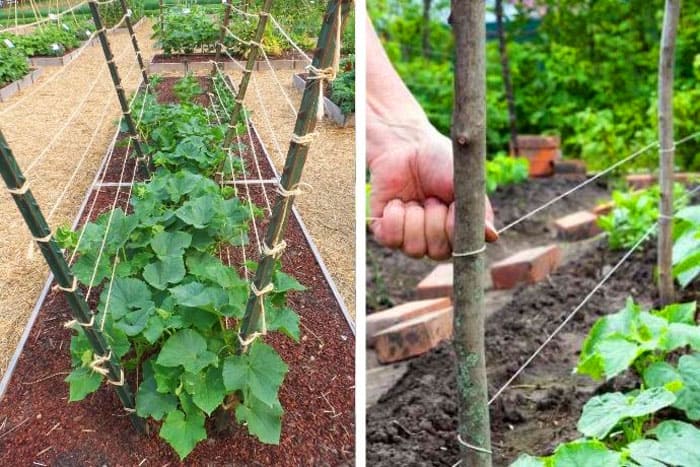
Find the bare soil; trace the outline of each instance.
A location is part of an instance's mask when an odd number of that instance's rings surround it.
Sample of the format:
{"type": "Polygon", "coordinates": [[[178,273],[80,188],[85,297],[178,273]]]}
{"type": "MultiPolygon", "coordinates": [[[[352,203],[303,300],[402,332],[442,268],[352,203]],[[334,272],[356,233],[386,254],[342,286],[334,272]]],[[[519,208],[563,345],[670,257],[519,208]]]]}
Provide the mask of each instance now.
{"type": "MultiPolygon", "coordinates": [[[[574,430],[583,405],[601,386],[589,379],[571,374],[577,362],[579,345],[597,318],[620,309],[628,296],[650,307],[657,298],[652,286],[656,251],[652,242],[631,258],[574,318],[491,407],[492,441],[495,466],[506,466],[524,452],[540,455],[549,454],[559,442],[574,440],[581,435],[574,430]]],[[[455,438],[456,424],[455,358],[450,345],[444,342],[441,347],[411,362],[407,374],[368,412],[367,437],[367,465],[386,466],[400,465],[449,466],[458,461],[459,446],[455,438]]],[[[604,242],[584,257],[568,264],[551,276],[551,280],[517,291],[512,301],[492,315],[486,325],[487,369],[490,395],[494,393],[517,369],[594,286],[623,253],[610,253],[604,242]]],[[[685,290],[680,300],[689,301],[700,299],[700,282],[685,290]]]]}

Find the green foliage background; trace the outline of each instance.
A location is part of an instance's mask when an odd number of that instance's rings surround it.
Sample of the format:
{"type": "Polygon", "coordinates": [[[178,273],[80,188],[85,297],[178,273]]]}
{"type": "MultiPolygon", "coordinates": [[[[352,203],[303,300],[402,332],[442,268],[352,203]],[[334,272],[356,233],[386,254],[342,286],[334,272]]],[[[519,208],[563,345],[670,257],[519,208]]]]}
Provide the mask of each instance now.
{"type": "MultiPolygon", "coordinates": [[[[552,133],[561,135],[564,155],[584,159],[592,169],[605,167],[647,143],[657,139],[656,110],[659,45],[663,13],[663,0],[538,0],[536,5],[547,9],[540,22],[528,16],[530,12],[517,1],[518,15],[507,24],[508,44],[520,133],[552,133]]],[[[429,28],[431,51],[425,55],[421,49],[422,19],[422,2],[400,2],[396,0],[379,0],[369,4],[371,17],[392,61],[437,128],[447,134],[451,123],[453,86],[452,81],[454,44],[447,20],[449,1],[434,0],[429,28]]],[[[700,0],[685,0],[682,5],[676,60],[675,90],[676,138],[699,130],[700,113],[700,0]]],[[[507,110],[502,83],[497,41],[492,37],[487,46],[487,77],[488,147],[491,154],[507,149],[508,137],[507,110]]],[[[700,142],[694,141],[679,147],[677,153],[678,168],[700,170],[700,142]]],[[[648,167],[657,161],[653,150],[635,161],[636,167],[648,167]]],[[[488,32],[493,32],[493,25],[487,25],[488,32]]]]}

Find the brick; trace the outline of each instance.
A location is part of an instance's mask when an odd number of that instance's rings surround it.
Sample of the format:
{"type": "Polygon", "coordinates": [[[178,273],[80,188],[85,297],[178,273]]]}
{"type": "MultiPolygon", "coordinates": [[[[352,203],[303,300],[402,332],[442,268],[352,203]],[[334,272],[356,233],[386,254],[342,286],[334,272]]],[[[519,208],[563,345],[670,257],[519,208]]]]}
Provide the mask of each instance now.
{"type": "Polygon", "coordinates": [[[431,312],[388,328],[376,335],[375,349],[377,353],[378,360],[383,363],[391,363],[420,355],[437,346],[441,341],[451,339],[453,330],[452,307],[441,310],[431,312]]]}
{"type": "Polygon", "coordinates": [[[580,211],[557,219],[554,223],[558,238],[569,241],[586,239],[596,235],[601,232],[597,224],[597,215],[587,211],[580,211]]]}
{"type": "Polygon", "coordinates": [[[390,309],[367,315],[366,321],[367,347],[373,347],[375,343],[377,334],[387,328],[409,320],[427,313],[444,309],[449,307],[451,304],[450,298],[446,298],[433,299],[416,301],[402,304],[390,309]]]}
{"type": "Polygon", "coordinates": [[[417,298],[424,299],[446,297],[452,295],[453,276],[453,267],[452,263],[444,263],[439,265],[417,285],[416,290],[417,298]]]}
{"type": "MultiPolygon", "coordinates": [[[[645,189],[652,185],[657,183],[658,177],[656,174],[631,174],[626,177],[626,179],[628,186],[634,189],[645,189]]],[[[700,173],[684,172],[674,173],[674,180],[679,183],[687,184],[694,184],[700,182],[700,173]]]]}
{"type": "Polygon", "coordinates": [[[572,159],[565,160],[553,160],[553,170],[555,175],[571,179],[584,179],[587,174],[587,168],[584,161],[572,159]]]}
{"type": "Polygon", "coordinates": [[[596,215],[596,216],[600,216],[609,214],[614,209],[615,205],[613,201],[609,201],[598,205],[594,208],[593,207],[592,213],[596,215]]]}
{"type": "Polygon", "coordinates": [[[492,265],[491,270],[492,282],[495,289],[510,289],[522,283],[535,283],[544,279],[558,267],[561,261],[561,251],[557,245],[549,245],[530,249],[522,251],[492,265]]]}

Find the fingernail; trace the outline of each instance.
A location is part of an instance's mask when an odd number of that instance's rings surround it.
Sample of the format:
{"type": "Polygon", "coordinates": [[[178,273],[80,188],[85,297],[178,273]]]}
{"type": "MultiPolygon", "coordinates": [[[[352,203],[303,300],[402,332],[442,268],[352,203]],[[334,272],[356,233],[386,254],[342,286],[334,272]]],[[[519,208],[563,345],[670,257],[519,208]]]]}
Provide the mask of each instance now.
{"type": "Polygon", "coordinates": [[[485,220],[485,240],[488,242],[494,242],[498,240],[499,236],[498,232],[496,231],[495,227],[489,220],[485,220]]]}

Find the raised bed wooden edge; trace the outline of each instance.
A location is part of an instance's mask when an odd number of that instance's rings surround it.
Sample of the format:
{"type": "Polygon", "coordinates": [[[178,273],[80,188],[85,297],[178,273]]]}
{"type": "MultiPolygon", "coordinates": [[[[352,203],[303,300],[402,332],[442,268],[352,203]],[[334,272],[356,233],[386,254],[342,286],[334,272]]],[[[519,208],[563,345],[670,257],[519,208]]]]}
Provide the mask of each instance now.
{"type": "Polygon", "coordinates": [[[33,83],[37,81],[42,72],[41,68],[31,69],[27,75],[18,80],[8,84],[0,89],[0,102],[5,102],[12,96],[21,90],[24,90],[30,87],[33,83]]]}

